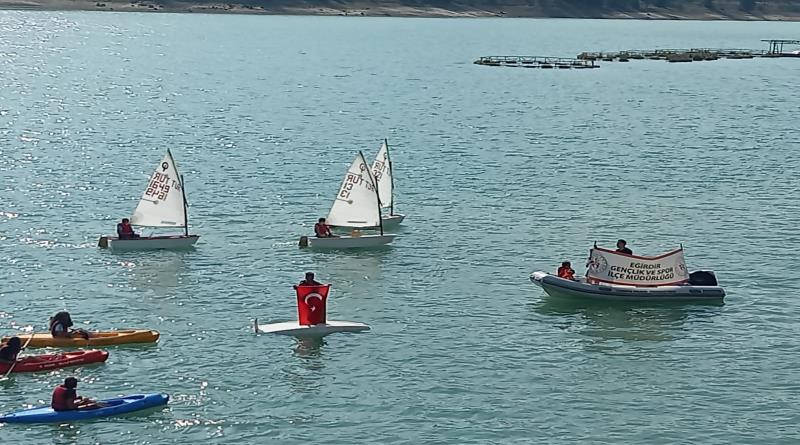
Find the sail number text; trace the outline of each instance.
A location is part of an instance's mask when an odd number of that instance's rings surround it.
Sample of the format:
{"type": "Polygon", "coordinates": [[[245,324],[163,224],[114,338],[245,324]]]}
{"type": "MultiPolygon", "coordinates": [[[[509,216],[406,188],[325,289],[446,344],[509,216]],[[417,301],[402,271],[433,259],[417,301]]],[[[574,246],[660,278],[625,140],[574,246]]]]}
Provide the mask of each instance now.
{"type": "Polygon", "coordinates": [[[170,179],[169,175],[159,172],[155,172],[153,175],[145,193],[146,196],[154,197],[159,200],[164,200],[172,188],[180,190],[181,186],[179,182],[174,180],[170,179]]]}
{"type": "Polygon", "coordinates": [[[355,186],[363,184],[369,191],[374,191],[374,188],[372,184],[364,179],[361,175],[351,174],[353,173],[348,173],[339,194],[339,198],[344,199],[349,199],[351,192],[355,186]]]}

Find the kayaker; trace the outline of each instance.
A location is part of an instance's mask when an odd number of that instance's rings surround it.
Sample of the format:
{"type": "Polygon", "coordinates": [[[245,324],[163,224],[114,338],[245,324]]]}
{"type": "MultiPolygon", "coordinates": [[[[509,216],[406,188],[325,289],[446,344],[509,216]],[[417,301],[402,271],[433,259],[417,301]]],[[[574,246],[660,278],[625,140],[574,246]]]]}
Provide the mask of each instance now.
{"type": "Polygon", "coordinates": [[[616,252],[624,254],[631,255],[632,255],[632,250],[627,247],[627,243],[624,239],[619,239],[616,244],[617,248],[616,252]]]}
{"type": "Polygon", "coordinates": [[[56,387],[52,394],[51,407],[54,411],[65,411],[85,409],[96,409],[103,406],[91,399],[85,398],[77,395],[77,386],[78,380],[73,377],[67,377],[63,384],[56,387]]]}
{"type": "Polygon", "coordinates": [[[12,363],[16,362],[18,355],[21,351],[22,347],[21,339],[17,336],[12,337],[5,343],[0,346],[0,363],[12,363]]]}
{"type": "Polygon", "coordinates": [[[318,222],[315,224],[314,228],[316,237],[321,238],[325,238],[334,237],[329,227],[326,223],[326,218],[319,218],[318,222]]]}
{"type": "Polygon", "coordinates": [[[558,269],[557,274],[559,278],[567,279],[569,280],[576,281],[574,276],[575,272],[571,267],[571,263],[568,261],[564,261],[558,269]]]}
{"type": "Polygon", "coordinates": [[[128,218],[123,218],[120,223],[117,224],[117,233],[119,239],[132,239],[139,238],[139,235],[134,232],[133,228],[130,223],[128,218]]]}
{"type": "Polygon", "coordinates": [[[70,314],[64,310],[54,315],[50,320],[50,333],[55,338],[66,338],[81,337],[88,339],[90,336],[89,332],[82,329],[68,329],[73,326],[70,314]]]}
{"type": "Polygon", "coordinates": [[[318,286],[323,284],[318,282],[314,279],[316,275],[312,272],[306,272],[305,277],[305,279],[299,283],[300,284],[294,286],[295,290],[298,286],[318,286]]]}

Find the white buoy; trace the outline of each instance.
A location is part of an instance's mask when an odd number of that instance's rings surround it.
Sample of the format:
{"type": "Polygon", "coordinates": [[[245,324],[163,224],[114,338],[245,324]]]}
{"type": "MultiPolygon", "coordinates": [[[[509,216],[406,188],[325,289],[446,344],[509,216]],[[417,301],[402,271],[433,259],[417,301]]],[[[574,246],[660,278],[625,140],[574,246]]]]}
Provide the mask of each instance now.
{"type": "Polygon", "coordinates": [[[323,337],[330,334],[340,332],[359,332],[371,330],[369,326],[363,323],[348,321],[326,320],[326,301],[331,285],[300,285],[295,287],[297,294],[298,320],[258,325],[257,319],[254,323],[255,333],[264,333],[286,335],[298,337],[323,337]]]}

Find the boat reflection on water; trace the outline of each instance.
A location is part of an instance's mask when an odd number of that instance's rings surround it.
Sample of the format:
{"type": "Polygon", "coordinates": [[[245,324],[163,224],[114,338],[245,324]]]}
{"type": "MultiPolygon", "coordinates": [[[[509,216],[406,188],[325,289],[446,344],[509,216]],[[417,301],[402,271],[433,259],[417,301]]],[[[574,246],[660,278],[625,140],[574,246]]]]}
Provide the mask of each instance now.
{"type": "Polygon", "coordinates": [[[324,362],[322,354],[322,347],[326,344],[324,339],[319,337],[311,337],[307,338],[296,338],[296,343],[293,347],[293,354],[298,360],[286,363],[283,372],[290,387],[296,392],[301,393],[318,392],[323,386],[323,377],[324,362]]]}
{"type": "MultiPolygon", "coordinates": [[[[295,357],[307,359],[316,359],[321,357],[322,347],[326,344],[324,338],[325,337],[307,337],[303,338],[296,338],[297,342],[293,350],[295,357]]],[[[313,362],[319,362],[321,365],[321,360],[313,360],[313,362]]]]}
{"type": "Polygon", "coordinates": [[[137,252],[128,260],[120,258],[127,270],[125,274],[129,279],[131,287],[135,289],[143,289],[158,292],[167,291],[181,286],[186,272],[186,255],[192,255],[194,252],[164,251],[157,252],[137,252]]]}
{"type": "Polygon", "coordinates": [[[720,314],[723,302],[686,303],[668,302],[645,303],[589,301],[581,301],[545,296],[534,304],[534,311],[542,316],[562,318],[566,324],[560,325],[567,329],[575,329],[584,335],[592,337],[600,341],[670,341],[678,338],[677,333],[685,331],[685,322],[691,318],[703,318],[720,314]]]}
{"type": "Polygon", "coordinates": [[[353,250],[325,251],[315,252],[314,265],[315,270],[324,271],[324,276],[331,280],[335,276],[334,288],[345,289],[353,287],[355,283],[361,283],[365,280],[378,281],[382,278],[382,261],[391,250],[386,248],[378,250],[353,250]]]}

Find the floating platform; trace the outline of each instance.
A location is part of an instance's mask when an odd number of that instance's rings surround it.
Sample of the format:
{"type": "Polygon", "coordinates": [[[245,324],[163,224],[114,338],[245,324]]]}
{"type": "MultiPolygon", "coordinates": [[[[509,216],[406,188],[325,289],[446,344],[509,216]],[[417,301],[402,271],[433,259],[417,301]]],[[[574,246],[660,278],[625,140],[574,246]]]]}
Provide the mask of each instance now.
{"type": "Polygon", "coordinates": [[[551,57],[533,56],[484,56],[474,61],[474,64],[480,65],[528,68],[551,69],[586,69],[599,68],[599,65],[593,60],[587,60],[551,57]]]}
{"type": "Polygon", "coordinates": [[[766,50],[703,48],[677,49],[630,50],[611,52],[584,52],[578,55],[576,59],[589,61],[626,62],[633,60],[664,60],[671,62],[711,61],[722,59],[740,59],[769,58],[800,57],[800,50],[788,51],[784,50],[785,45],[800,46],[800,40],[765,39],[761,41],[766,43],[770,47],[766,50]]]}
{"type": "Polygon", "coordinates": [[[752,59],[758,57],[782,57],[782,54],[771,54],[767,51],[743,49],[723,49],[693,48],[691,49],[666,49],[644,50],[630,50],[611,52],[584,52],[578,55],[576,59],[589,61],[626,62],[633,60],[664,60],[670,62],[710,61],[722,59],[752,59]]]}
{"type": "Polygon", "coordinates": [[[259,324],[257,320],[254,323],[254,328],[256,333],[264,333],[285,335],[299,337],[323,337],[333,333],[346,332],[358,332],[369,331],[370,327],[363,323],[347,321],[338,321],[330,320],[326,322],[313,325],[301,325],[298,321],[293,321],[265,324],[259,324]]]}

